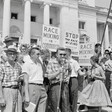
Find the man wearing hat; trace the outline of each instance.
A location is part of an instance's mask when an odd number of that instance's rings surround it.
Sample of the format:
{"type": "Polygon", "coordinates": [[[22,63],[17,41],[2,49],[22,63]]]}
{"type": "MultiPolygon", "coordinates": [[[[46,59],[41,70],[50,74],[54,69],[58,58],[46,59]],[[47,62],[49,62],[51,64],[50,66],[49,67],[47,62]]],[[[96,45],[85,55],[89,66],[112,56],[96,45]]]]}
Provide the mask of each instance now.
{"type": "MultiPolygon", "coordinates": [[[[22,71],[20,66],[16,61],[17,56],[18,52],[17,52],[16,48],[13,47],[15,46],[10,46],[5,50],[4,51],[6,52],[7,58],[7,62],[3,64],[1,64],[0,69],[0,100],[1,112],[15,112],[17,108],[17,112],[22,112],[22,106],[21,97],[19,89],[19,78],[21,74],[22,71]]],[[[24,94],[28,97],[27,98],[25,96],[25,100],[28,101],[29,101],[28,96],[28,93],[26,93],[24,94]]],[[[26,84],[26,82],[28,81],[24,80],[25,84],[25,88],[27,87],[26,84]]],[[[28,79],[25,77],[24,75],[24,79],[28,79]]],[[[24,89],[27,90],[29,89],[24,89]]]]}
{"type": "Polygon", "coordinates": [[[15,40],[13,37],[6,36],[4,40],[4,42],[6,45],[6,47],[10,46],[11,44],[12,46],[15,40]]]}
{"type": "Polygon", "coordinates": [[[3,42],[6,43],[0,47],[3,47],[1,48],[0,57],[0,63],[5,63],[7,61],[7,57],[5,52],[4,51],[5,48],[8,48],[8,46],[13,45],[15,40],[14,39],[13,37],[6,36],[3,42]],[[4,45],[5,45],[5,46],[4,47],[4,45]]]}

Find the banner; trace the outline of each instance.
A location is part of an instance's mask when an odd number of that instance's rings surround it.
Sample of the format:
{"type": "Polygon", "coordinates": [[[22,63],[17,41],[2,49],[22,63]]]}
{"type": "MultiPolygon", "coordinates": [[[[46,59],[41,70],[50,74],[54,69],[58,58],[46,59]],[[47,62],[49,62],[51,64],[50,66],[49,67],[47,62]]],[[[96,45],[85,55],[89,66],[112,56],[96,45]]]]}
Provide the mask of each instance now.
{"type": "Polygon", "coordinates": [[[42,46],[43,48],[47,48],[51,50],[56,51],[56,50],[60,45],[60,28],[56,27],[49,26],[43,25],[42,39],[42,46]]]}
{"type": "Polygon", "coordinates": [[[83,43],[85,44],[80,44],[79,47],[79,62],[81,66],[90,66],[90,57],[93,56],[94,52],[94,43],[83,43]]]}

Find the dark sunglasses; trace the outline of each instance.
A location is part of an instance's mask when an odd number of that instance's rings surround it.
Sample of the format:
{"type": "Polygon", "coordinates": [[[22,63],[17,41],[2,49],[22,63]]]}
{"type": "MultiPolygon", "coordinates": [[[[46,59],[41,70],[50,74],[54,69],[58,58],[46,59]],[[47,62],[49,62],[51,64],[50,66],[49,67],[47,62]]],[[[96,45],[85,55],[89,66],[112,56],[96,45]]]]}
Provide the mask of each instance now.
{"type": "Polygon", "coordinates": [[[35,54],[39,56],[41,54],[39,53],[35,54]]]}
{"type": "Polygon", "coordinates": [[[58,54],[61,56],[66,56],[66,54],[58,54]]]}

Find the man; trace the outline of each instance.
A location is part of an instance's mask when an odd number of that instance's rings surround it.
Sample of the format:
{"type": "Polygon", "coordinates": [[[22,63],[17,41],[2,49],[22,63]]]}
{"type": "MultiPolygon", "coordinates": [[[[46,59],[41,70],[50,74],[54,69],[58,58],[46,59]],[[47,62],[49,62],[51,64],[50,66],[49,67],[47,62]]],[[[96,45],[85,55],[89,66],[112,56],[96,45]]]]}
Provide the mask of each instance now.
{"type": "Polygon", "coordinates": [[[111,86],[110,80],[110,76],[111,72],[105,68],[105,63],[110,59],[110,55],[109,50],[106,49],[104,53],[104,55],[100,62],[100,64],[102,67],[105,73],[106,80],[105,81],[105,85],[110,96],[110,84],[111,86]]]}
{"type": "Polygon", "coordinates": [[[4,40],[4,43],[6,44],[6,48],[7,47],[14,44],[15,40],[13,37],[6,36],[4,40]]]}
{"type": "MultiPolygon", "coordinates": [[[[44,84],[47,94],[50,94],[49,93],[49,83],[50,85],[49,80],[46,74],[48,74],[46,72],[46,68],[50,59],[50,51],[47,49],[43,49],[41,50],[41,54],[40,61],[42,62],[44,75],[44,84]]],[[[47,112],[51,111],[49,110],[50,108],[49,104],[50,106],[50,101],[48,97],[47,99],[46,112],[47,112]]],[[[50,95],[48,95],[48,96],[49,96],[50,95]]]]}
{"type": "Polygon", "coordinates": [[[94,48],[95,54],[95,55],[99,57],[101,54],[101,45],[102,44],[99,43],[95,44],[95,50],[94,48]]]}
{"type": "Polygon", "coordinates": [[[39,58],[40,54],[40,49],[36,47],[32,47],[34,48],[31,48],[29,52],[30,58],[30,60],[26,62],[25,63],[23,66],[23,74],[26,74],[29,78],[28,83],[29,81],[29,94],[30,102],[34,103],[36,106],[35,111],[33,112],[45,112],[46,104],[47,96],[46,91],[43,84],[43,78],[44,80],[43,74],[42,63],[41,63],[39,58]]]}
{"type": "MultiPolygon", "coordinates": [[[[16,112],[17,109],[17,112],[22,112],[22,102],[20,93],[19,88],[19,78],[21,74],[21,68],[17,62],[15,61],[17,56],[18,51],[17,53],[16,47],[15,49],[13,46],[9,46],[8,49],[5,50],[7,57],[7,62],[1,65],[0,68],[0,100],[1,112],[16,112]]],[[[29,101],[28,95],[28,91],[25,91],[25,101],[29,101]]],[[[25,88],[27,87],[26,84],[26,80],[24,80],[25,84],[25,88]]],[[[26,79],[25,75],[24,78],[25,79],[26,79]]],[[[27,88],[26,90],[28,90],[27,88]]]]}
{"type": "Polygon", "coordinates": [[[101,44],[100,43],[96,43],[98,44],[95,44],[95,49],[94,47],[95,54],[93,54],[99,58],[99,64],[102,58],[101,48],[101,44]]]}
{"type": "Polygon", "coordinates": [[[105,70],[106,80],[106,84],[105,82],[107,90],[110,96],[110,91],[111,85],[112,81],[111,83],[111,77],[110,79],[112,72],[112,52],[110,51],[109,55],[110,53],[110,59],[108,59],[105,63],[105,70]]]}
{"type": "MultiPolygon", "coordinates": [[[[5,48],[9,48],[7,47],[13,45],[14,41],[15,41],[13,37],[6,36],[4,40],[5,46],[5,48]]],[[[7,61],[7,57],[6,54],[3,49],[4,49],[2,45],[0,56],[0,59],[1,63],[5,63],[7,61]]]]}
{"type": "Polygon", "coordinates": [[[67,64],[66,57],[66,52],[64,48],[58,48],[56,52],[56,57],[55,59],[51,59],[48,64],[47,67],[47,74],[50,81],[51,86],[50,84],[50,86],[49,95],[51,107],[52,112],[59,112],[60,109],[61,111],[62,112],[70,112],[69,99],[69,94],[68,87],[69,79],[71,71],[71,67],[70,66],[68,62],[67,64]]]}
{"type": "Polygon", "coordinates": [[[78,93],[78,79],[77,81],[78,74],[82,76],[85,74],[81,71],[81,69],[78,63],[78,62],[71,57],[71,49],[67,48],[66,47],[67,58],[71,66],[72,71],[71,74],[69,83],[69,87],[70,99],[71,108],[72,112],[77,112],[77,107],[78,93]]]}
{"type": "Polygon", "coordinates": [[[40,61],[42,62],[44,75],[44,83],[46,90],[47,93],[48,91],[48,89],[49,81],[46,75],[46,67],[50,59],[50,51],[47,49],[43,49],[41,50],[41,54],[40,61]]]}

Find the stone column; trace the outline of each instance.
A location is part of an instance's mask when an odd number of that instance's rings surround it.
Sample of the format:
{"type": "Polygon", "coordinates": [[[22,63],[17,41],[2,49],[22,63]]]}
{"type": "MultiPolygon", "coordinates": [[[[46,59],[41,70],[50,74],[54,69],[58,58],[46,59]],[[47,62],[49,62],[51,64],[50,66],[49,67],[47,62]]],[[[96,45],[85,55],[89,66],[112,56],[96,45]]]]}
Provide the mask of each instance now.
{"type": "Polygon", "coordinates": [[[45,25],[49,25],[50,13],[50,5],[52,4],[48,3],[44,3],[44,17],[43,15],[44,19],[44,23],[45,25]]]}
{"type": "Polygon", "coordinates": [[[23,42],[22,43],[26,44],[30,44],[31,34],[31,4],[32,0],[24,0],[25,4],[24,2],[24,31],[23,42]]]}
{"type": "Polygon", "coordinates": [[[2,38],[3,41],[5,37],[8,36],[9,36],[10,28],[10,16],[11,18],[10,14],[10,10],[11,0],[4,0],[4,4],[3,13],[3,30],[2,28],[3,34],[3,38],[2,36],[3,40],[2,38]]]}
{"type": "Polygon", "coordinates": [[[105,39],[104,37],[105,45],[105,49],[108,49],[109,47],[109,34],[108,25],[107,25],[105,33],[105,39]]]}

